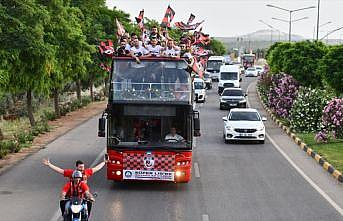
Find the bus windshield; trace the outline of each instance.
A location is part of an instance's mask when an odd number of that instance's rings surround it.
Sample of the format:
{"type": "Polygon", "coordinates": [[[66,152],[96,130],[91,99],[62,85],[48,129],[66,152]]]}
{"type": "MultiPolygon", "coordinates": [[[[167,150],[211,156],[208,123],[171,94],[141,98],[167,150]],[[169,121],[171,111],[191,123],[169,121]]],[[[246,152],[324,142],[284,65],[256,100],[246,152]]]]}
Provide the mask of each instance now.
{"type": "Polygon", "coordinates": [[[209,60],[208,62],[207,60],[207,68],[208,70],[212,70],[219,71],[222,64],[222,61],[209,60]]]}
{"type": "Polygon", "coordinates": [[[255,56],[253,55],[245,55],[244,57],[243,55],[243,60],[250,62],[254,62],[255,56]]]}
{"type": "Polygon", "coordinates": [[[126,100],[135,101],[175,101],[190,102],[191,94],[191,81],[189,73],[186,70],[187,64],[183,61],[155,61],[157,60],[142,61],[138,64],[136,61],[130,60],[115,60],[113,64],[112,82],[113,100],[128,101],[126,100]]]}

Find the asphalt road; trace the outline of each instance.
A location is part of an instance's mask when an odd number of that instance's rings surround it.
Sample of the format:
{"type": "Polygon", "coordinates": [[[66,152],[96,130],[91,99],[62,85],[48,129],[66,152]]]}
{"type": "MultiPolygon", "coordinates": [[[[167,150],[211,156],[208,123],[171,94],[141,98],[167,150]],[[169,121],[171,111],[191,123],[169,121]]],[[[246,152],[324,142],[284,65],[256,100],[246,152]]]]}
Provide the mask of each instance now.
{"type": "MultiPolygon", "coordinates": [[[[236,144],[224,144],[222,137],[222,117],[228,112],[220,110],[215,86],[208,94],[207,102],[199,107],[201,116],[202,136],[197,140],[193,159],[200,171],[193,171],[193,180],[187,184],[175,184],[133,183],[116,184],[105,179],[105,169],[96,174],[88,181],[92,190],[98,192],[98,197],[92,215],[92,220],[101,221],[130,221],[137,220],[148,221],[175,220],[200,221],[227,221],[245,220],[278,221],[283,220],[288,221],[317,220],[330,221],[343,220],[342,216],[295,170],[273,146],[268,139],[265,144],[244,143],[236,144]]],[[[42,221],[56,221],[58,217],[58,198],[61,187],[66,180],[41,164],[41,158],[49,156],[51,161],[64,168],[73,168],[73,164],[76,159],[82,159],[88,165],[92,164],[105,148],[105,139],[97,138],[97,118],[93,118],[50,144],[43,150],[29,157],[0,176],[0,220],[9,221],[29,220],[42,221]]],[[[243,79],[242,88],[245,89],[255,78],[243,79]]]]}

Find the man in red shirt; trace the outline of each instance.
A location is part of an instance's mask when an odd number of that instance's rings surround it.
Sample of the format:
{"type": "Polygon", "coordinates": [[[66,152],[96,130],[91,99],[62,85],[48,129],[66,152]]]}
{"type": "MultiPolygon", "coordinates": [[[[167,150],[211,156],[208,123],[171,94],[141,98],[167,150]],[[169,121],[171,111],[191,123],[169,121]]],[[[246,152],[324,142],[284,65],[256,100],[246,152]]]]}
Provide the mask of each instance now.
{"type": "MultiPolygon", "coordinates": [[[[92,168],[86,168],[85,170],[85,166],[84,164],[81,160],[77,160],[76,163],[76,170],[80,171],[83,175],[83,181],[87,183],[88,178],[103,168],[107,162],[107,160],[104,156],[104,160],[96,166],[92,168]]],[[[63,169],[53,164],[48,160],[50,159],[43,159],[42,163],[52,169],[58,173],[62,174],[65,177],[71,178],[74,170],[72,169],[63,169]]]]}
{"type": "Polygon", "coordinates": [[[87,184],[86,183],[82,181],[83,177],[83,175],[80,171],[76,170],[72,172],[71,181],[65,184],[62,190],[61,195],[60,207],[61,209],[62,215],[65,215],[65,211],[69,212],[70,203],[69,199],[72,197],[78,197],[84,200],[89,200],[83,204],[85,204],[84,207],[87,203],[87,207],[85,207],[84,214],[86,216],[88,216],[87,212],[87,208],[89,204],[88,202],[94,202],[94,198],[90,192],[89,193],[89,188],[87,184]]]}
{"type": "MultiPolygon", "coordinates": [[[[85,170],[85,166],[84,164],[81,160],[77,160],[75,166],[76,166],[76,170],[80,171],[82,174],[83,175],[82,180],[85,183],[87,183],[88,178],[103,168],[104,166],[108,161],[104,155],[104,160],[96,166],[92,168],[86,168],[85,170]]],[[[65,177],[72,178],[72,175],[74,170],[72,169],[63,169],[53,164],[48,160],[50,159],[43,159],[42,163],[58,173],[62,174],[65,177]]],[[[88,202],[87,201],[88,206],[88,210],[90,214],[90,212],[92,207],[92,204],[88,202]]],[[[65,206],[61,205],[61,212],[62,210],[62,206],[64,210],[64,207],[65,206]]]]}

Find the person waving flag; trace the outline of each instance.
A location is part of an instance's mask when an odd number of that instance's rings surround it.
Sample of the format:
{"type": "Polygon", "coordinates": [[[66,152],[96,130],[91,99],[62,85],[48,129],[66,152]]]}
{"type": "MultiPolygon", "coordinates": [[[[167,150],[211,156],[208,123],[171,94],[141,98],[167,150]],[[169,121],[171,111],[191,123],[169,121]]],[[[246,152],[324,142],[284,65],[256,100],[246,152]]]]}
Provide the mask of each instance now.
{"type": "Polygon", "coordinates": [[[194,21],[195,17],[195,15],[191,13],[189,18],[187,22],[187,25],[189,25],[194,21]]]}
{"type": "Polygon", "coordinates": [[[144,20],[143,22],[144,18],[144,9],[143,9],[139,12],[139,16],[137,17],[135,17],[137,24],[141,30],[144,30],[144,20]]]}
{"type": "Polygon", "coordinates": [[[161,27],[166,27],[170,28],[171,26],[170,24],[174,17],[175,13],[175,11],[169,6],[171,5],[169,5],[166,11],[164,18],[162,20],[161,27]]]}

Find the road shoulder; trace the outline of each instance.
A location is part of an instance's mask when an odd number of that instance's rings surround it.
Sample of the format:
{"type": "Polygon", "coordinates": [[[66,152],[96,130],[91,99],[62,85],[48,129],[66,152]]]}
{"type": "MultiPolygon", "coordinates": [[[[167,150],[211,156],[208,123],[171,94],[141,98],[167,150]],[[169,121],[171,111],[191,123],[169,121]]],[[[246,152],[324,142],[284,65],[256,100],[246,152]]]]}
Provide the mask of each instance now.
{"type": "MultiPolygon", "coordinates": [[[[295,162],[298,167],[317,185],[332,199],[343,209],[343,193],[342,184],[336,180],[332,178],[330,174],[323,170],[321,166],[316,163],[312,158],[308,157],[306,153],[299,148],[294,142],[275,122],[270,119],[265,123],[267,132],[282,150],[284,152],[285,152],[290,159],[295,162]]],[[[257,80],[250,85],[249,90],[248,96],[251,107],[255,108],[264,116],[269,116],[265,110],[259,100],[256,88],[257,80]]]]}
{"type": "Polygon", "coordinates": [[[7,170],[22,160],[44,148],[48,144],[52,142],[56,139],[65,134],[69,131],[82,124],[94,116],[99,114],[105,110],[106,106],[106,101],[101,101],[92,103],[87,106],[72,112],[68,113],[67,115],[53,121],[49,121],[49,125],[52,129],[48,133],[41,134],[34,139],[30,147],[24,148],[17,153],[13,153],[8,155],[3,159],[0,160],[0,175],[7,170]]]}

